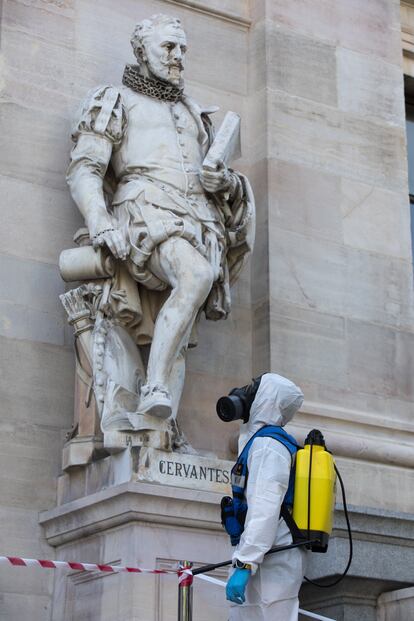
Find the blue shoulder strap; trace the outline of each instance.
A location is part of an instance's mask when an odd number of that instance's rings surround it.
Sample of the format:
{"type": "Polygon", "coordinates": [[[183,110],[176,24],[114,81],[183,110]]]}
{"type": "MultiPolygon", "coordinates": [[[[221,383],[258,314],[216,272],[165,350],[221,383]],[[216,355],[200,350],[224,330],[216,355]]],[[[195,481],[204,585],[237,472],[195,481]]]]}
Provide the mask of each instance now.
{"type": "Polygon", "coordinates": [[[289,451],[292,457],[294,455],[299,447],[294,437],[289,434],[281,426],[272,426],[268,425],[263,427],[251,437],[243,449],[237,460],[247,461],[248,454],[254,440],[258,437],[270,437],[282,443],[289,451]]]}
{"type": "MultiPolygon", "coordinates": [[[[263,427],[250,438],[240,454],[232,471],[232,484],[233,498],[241,501],[244,495],[244,491],[247,483],[248,468],[247,467],[248,455],[253,441],[258,437],[270,437],[282,443],[289,451],[293,461],[293,458],[299,448],[294,438],[281,427],[268,425],[263,427]]],[[[293,505],[294,477],[294,467],[292,467],[289,482],[289,486],[282,504],[293,505]]]]}

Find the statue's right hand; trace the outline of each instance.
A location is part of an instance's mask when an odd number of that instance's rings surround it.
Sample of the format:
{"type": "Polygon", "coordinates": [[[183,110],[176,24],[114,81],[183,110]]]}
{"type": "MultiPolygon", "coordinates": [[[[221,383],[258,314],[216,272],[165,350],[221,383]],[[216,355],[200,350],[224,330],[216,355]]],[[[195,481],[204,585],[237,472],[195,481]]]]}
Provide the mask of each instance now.
{"type": "Polygon", "coordinates": [[[109,249],[115,258],[118,258],[122,260],[126,259],[129,252],[129,245],[120,230],[113,228],[100,231],[92,237],[92,243],[95,248],[106,245],[109,249]]]}

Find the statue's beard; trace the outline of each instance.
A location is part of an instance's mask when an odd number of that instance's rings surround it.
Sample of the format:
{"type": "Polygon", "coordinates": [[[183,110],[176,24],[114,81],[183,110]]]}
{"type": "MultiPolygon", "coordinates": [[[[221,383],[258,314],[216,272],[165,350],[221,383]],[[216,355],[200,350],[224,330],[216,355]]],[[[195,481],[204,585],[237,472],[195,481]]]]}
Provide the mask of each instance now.
{"type": "Polygon", "coordinates": [[[147,66],[151,77],[155,77],[155,78],[172,84],[177,87],[182,88],[184,85],[184,81],[182,76],[183,70],[183,65],[179,63],[148,62],[147,66]]]}

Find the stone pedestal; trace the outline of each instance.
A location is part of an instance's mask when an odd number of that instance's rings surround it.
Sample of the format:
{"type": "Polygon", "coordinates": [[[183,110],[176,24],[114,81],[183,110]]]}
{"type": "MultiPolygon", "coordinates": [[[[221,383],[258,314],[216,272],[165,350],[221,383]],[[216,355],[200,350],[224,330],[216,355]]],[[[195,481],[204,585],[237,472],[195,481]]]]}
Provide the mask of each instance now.
{"type": "MultiPolygon", "coordinates": [[[[231,557],[231,547],[221,526],[219,506],[222,495],[229,493],[229,473],[232,463],[204,457],[165,452],[156,449],[132,447],[82,468],[73,468],[59,479],[58,507],[40,515],[48,543],[55,547],[57,559],[117,564],[150,568],[174,568],[180,559],[189,559],[197,565],[225,560],[231,557]]],[[[114,574],[55,571],[52,621],[115,621],[177,621],[177,579],[174,575],[114,574]]],[[[222,588],[196,580],[194,590],[194,605],[197,621],[227,621],[227,606],[222,588]]],[[[224,580],[228,572],[225,568],[213,574],[224,580]]]]}

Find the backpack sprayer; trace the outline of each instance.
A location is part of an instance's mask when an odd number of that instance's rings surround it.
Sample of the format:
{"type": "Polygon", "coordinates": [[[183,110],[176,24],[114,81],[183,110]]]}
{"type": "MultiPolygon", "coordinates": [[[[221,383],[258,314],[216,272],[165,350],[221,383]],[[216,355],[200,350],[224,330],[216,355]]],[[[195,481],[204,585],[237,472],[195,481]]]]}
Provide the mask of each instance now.
{"type": "MultiPolygon", "coordinates": [[[[352,561],[353,551],[352,535],[348,512],[344,485],[331,453],[327,450],[322,433],[314,428],[308,435],[302,448],[296,444],[296,463],[291,476],[294,488],[293,497],[293,508],[283,503],[281,513],[291,531],[293,544],[272,547],[265,555],[272,554],[299,547],[304,547],[312,552],[325,553],[328,548],[329,539],[333,529],[333,519],[336,491],[336,479],[340,484],[349,540],[349,557],[345,570],[336,580],[324,585],[304,577],[306,581],[316,586],[323,588],[335,586],[346,576],[352,561]]],[[[237,545],[244,527],[247,507],[241,509],[241,514],[236,513],[240,508],[234,498],[224,496],[221,503],[223,525],[230,537],[233,545],[237,545]]],[[[231,559],[220,563],[203,566],[193,570],[193,575],[204,573],[232,564],[231,559]]],[[[269,431],[276,429],[287,436],[283,429],[268,426],[261,429],[260,437],[273,437],[269,431]]],[[[239,459],[231,473],[238,469],[239,459]]],[[[258,434],[254,435],[251,442],[258,434]]]]}
{"type": "Polygon", "coordinates": [[[322,433],[314,428],[308,435],[304,444],[304,448],[298,450],[296,456],[294,494],[292,518],[302,538],[312,539],[316,542],[309,545],[309,549],[314,552],[326,552],[333,525],[333,518],[336,490],[336,481],[335,464],[332,454],[327,451],[322,433]]]}

